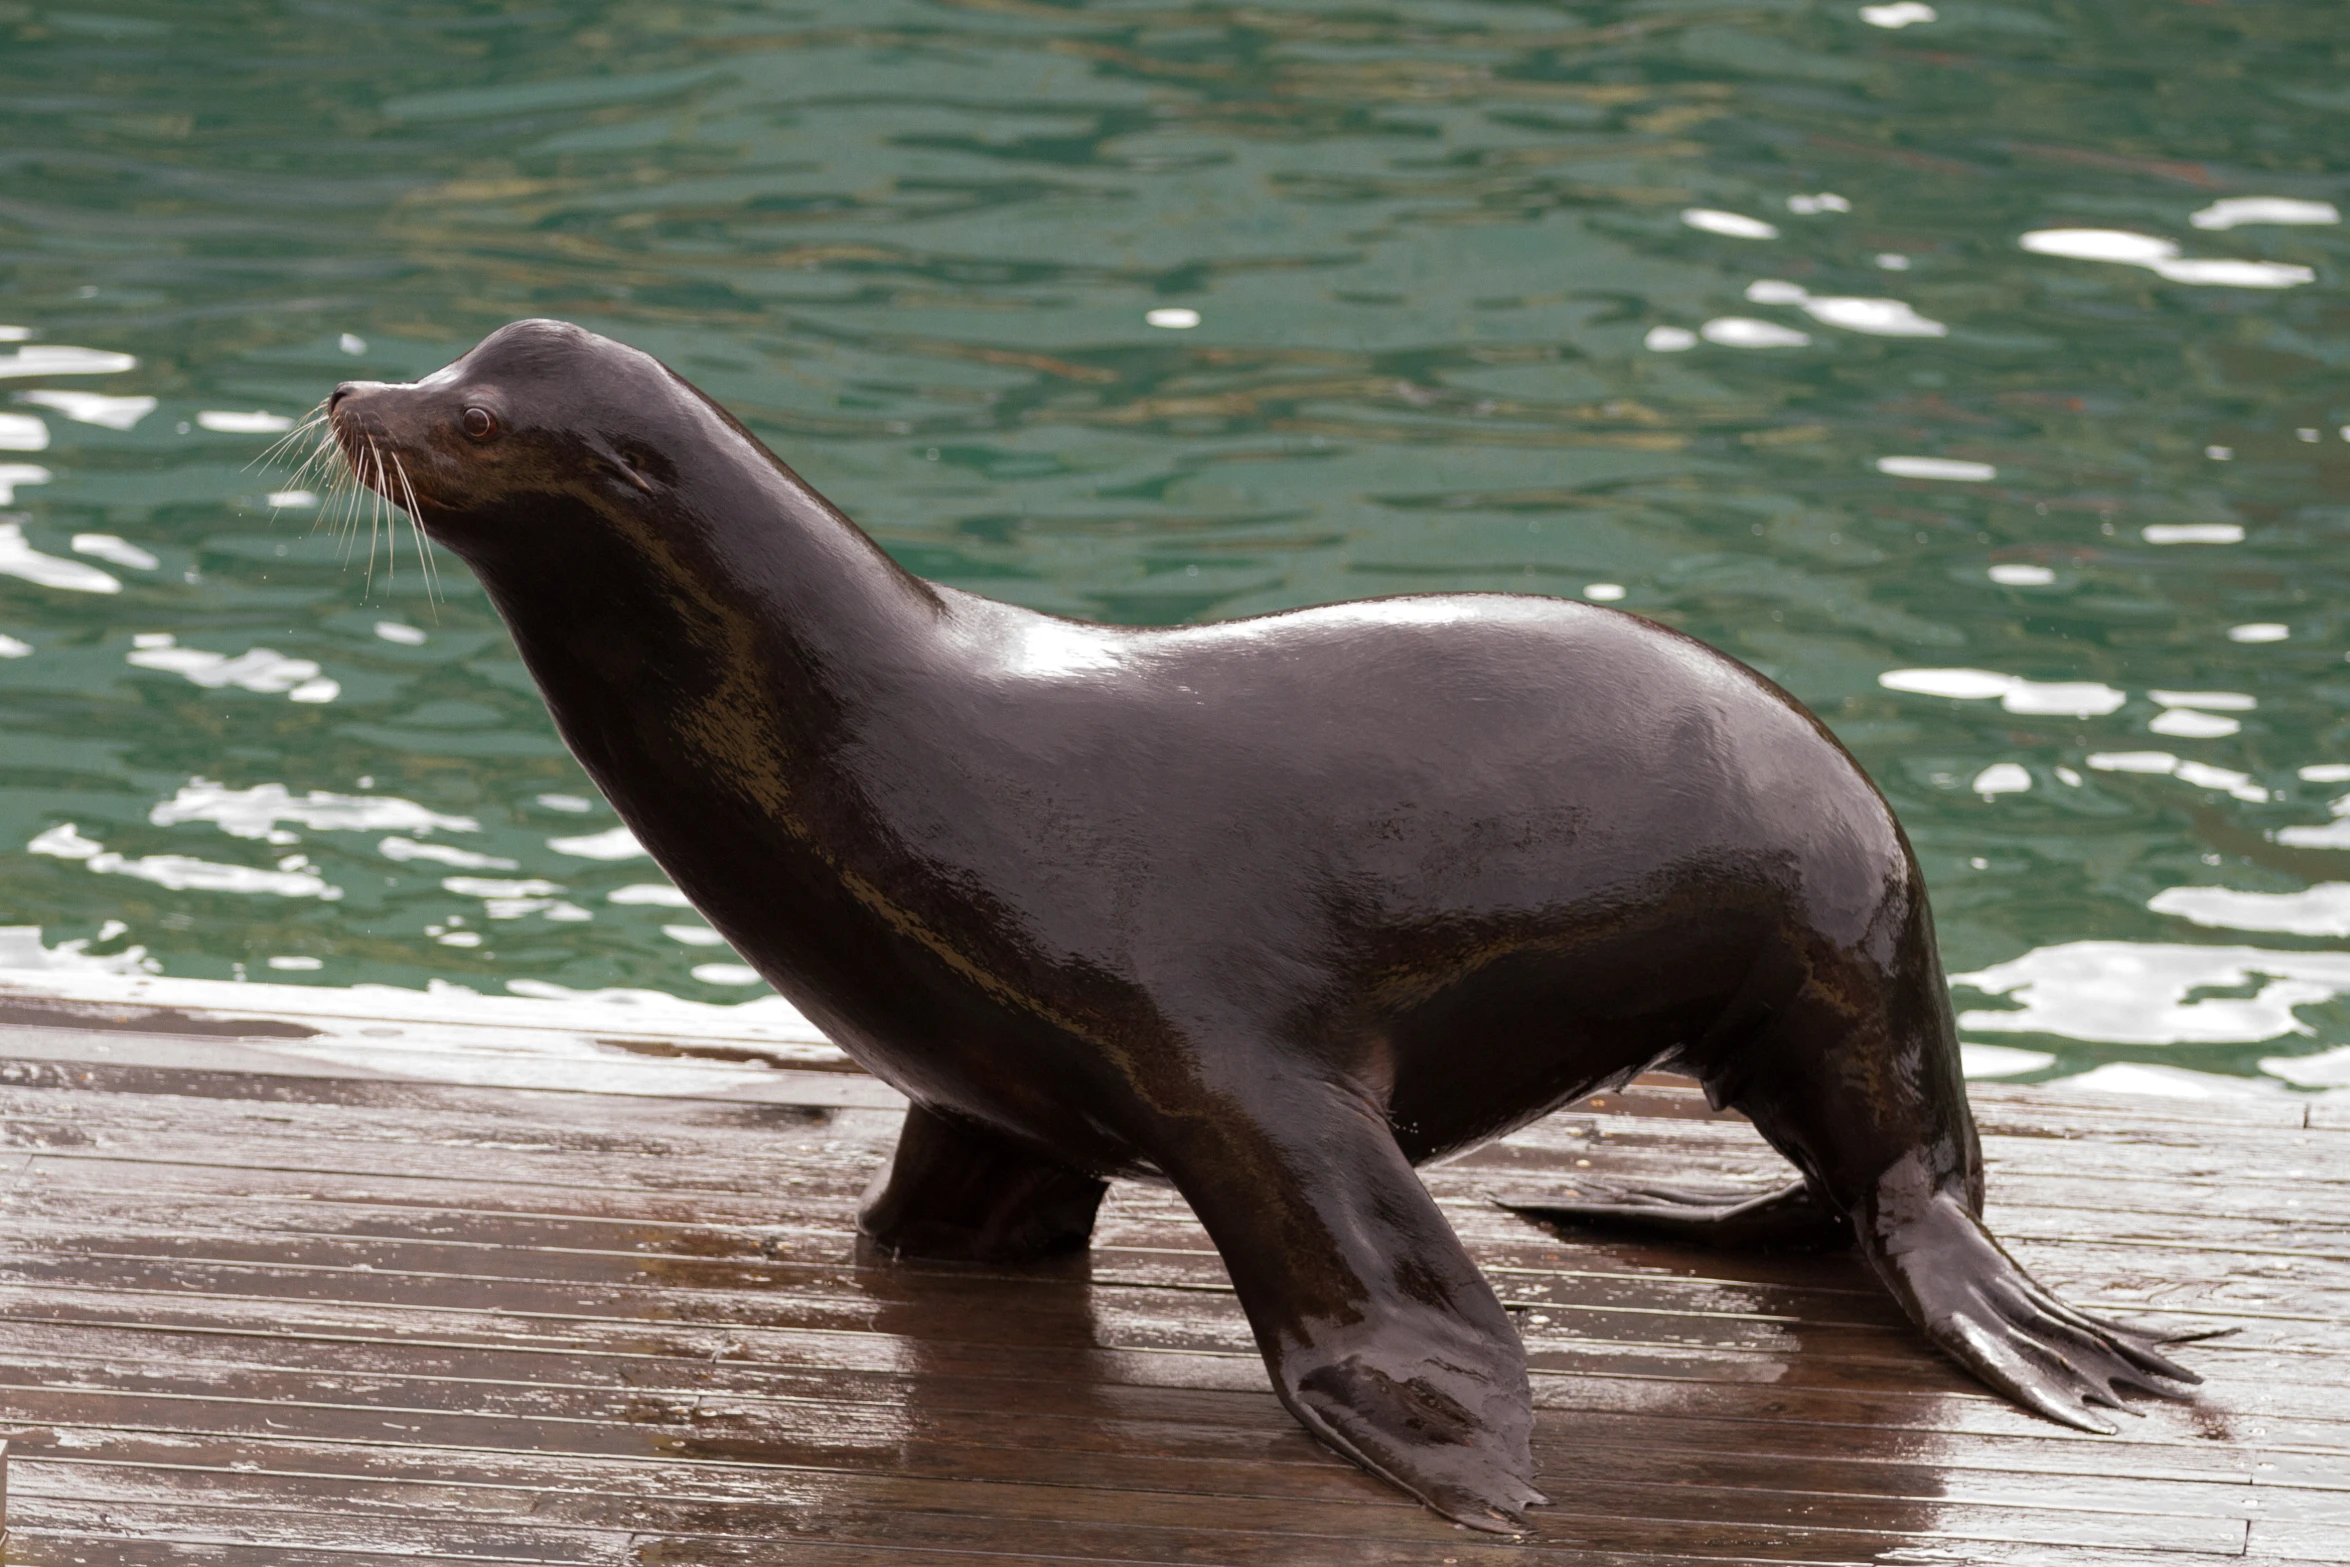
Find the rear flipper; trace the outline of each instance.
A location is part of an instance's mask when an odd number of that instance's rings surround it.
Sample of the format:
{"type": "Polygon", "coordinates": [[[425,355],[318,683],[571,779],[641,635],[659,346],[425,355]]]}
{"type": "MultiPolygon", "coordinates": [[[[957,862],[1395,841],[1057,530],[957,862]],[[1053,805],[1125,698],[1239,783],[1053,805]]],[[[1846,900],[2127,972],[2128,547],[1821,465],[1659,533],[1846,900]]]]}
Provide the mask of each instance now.
{"type": "Polygon", "coordinates": [[[1705,1193],[1669,1188],[1618,1185],[1585,1180],[1577,1183],[1606,1197],[1571,1203],[1521,1203],[1502,1200],[1499,1205],[1525,1218],[1557,1228],[1579,1228],[1728,1251],[1823,1251],[1845,1249],[1855,1242],[1853,1226],[1801,1181],[1776,1192],[1750,1197],[1737,1193],[1705,1193]]]}
{"type": "Polygon", "coordinates": [[[1909,1162],[1888,1173],[1857,1223],[1840,1215],[1804,1181],[1753,1199],[1637,1186],[1604,1186],[1608,1198],[1567,1204],[1501,1202],[1520,1216],[1551,1226],[1625,1234],[1722,1250],[1826,1251],[1856,1242],[1904,1311],[1930,1341],[1992,1389],[2053,1420],[2108,1435],[2116,1429],[2094,1407],[2122,1408],[2121,1389],[2181,1399],[2202,1379],[2153,1347],[2205,1335],[2159,1336],[2099,1318],[2069,1306],[2031,1278],[1990,1235],[1956,1186],[1917,1196],[1929,1184],[1921,1167],[1909,1162]]]}
{"type": "Polygon", "coordinates": [[[1912,1321],[1941,1349],[1991,1388],[2046,1417],[2080,1429],[2109,1434],[2117,1428],[2094,1408],[2124,1408],[2119,1394],[2124,1389],[2181,1399],[2201,1377],[2171,1361],[2152,1346],[2171,1340],[2089,1315],[2066,1304],[2031,1278],[1997,1243],[1957,1189],[1931,1189],[1920,1166],[1907,1161],[1886,1174],[1856,1223],[1863,1252],[1912,1321]]]}

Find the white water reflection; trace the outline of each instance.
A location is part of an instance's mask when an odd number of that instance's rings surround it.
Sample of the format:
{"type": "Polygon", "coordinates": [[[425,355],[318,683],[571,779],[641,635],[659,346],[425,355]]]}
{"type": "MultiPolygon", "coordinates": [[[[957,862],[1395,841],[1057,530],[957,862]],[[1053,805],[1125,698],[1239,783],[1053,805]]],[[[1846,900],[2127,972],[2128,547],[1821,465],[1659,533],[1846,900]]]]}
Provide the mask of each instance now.
{"type": "Polygon", "coordinates": [[[2066,1089],[2189,1100],[2269,1098],[2280,1091],[2275,1083],[2147,1063],[2109,1063],[2065,1080],[2066,1089]]]}
{"type": "Polygon", "coordinates": [[[2249,803],[2265,803],[2270,794],[2243,772],[2180,758],[2171,753],[2156,751],[2131,752],[2093,753],[2085,758],[2086,765],[2096,771],[2149,775],[2168,775],[2199,787],[2220,790],[2249,803]]]}
{"type": "Polygon", "coordinates": [[[1741,214],[1714,209],[1688,208],[1680,214],[1682,222],[1688,226],[1707,232],[1733,237],[1756,239],[1778,238],[1779,230],[1768,222],[1741,214]]]}
{"type": "Polygon", "coordinates": [[[1815,296],[1803,302],[1802,308],[1816,319],[1847,329],[1873,335],[1911,337],[1944,337],[1949,332],[1946,324],[1923,317],[1904,301],[1880,298],[1815,296]]]}
{"type": "Polygon", "coordinates": [[[1961,1043],[1962,1074],[1970,1080],[2004,1078],[2042,1070],[2054,1064],[2057,1058],[2050,1053],[2007,1046],[1973,1043],[1961,1043]]]}
{"type": "Polygon", "coordinates": [[[116,535],[100,533],[81,533],[73,536],[71,546],[77,553],[89,555],[131,569],[153,571],[160,565],[159,559],[152,553],[116,535]]]}
{"type": "Polygon", "coordinates": [[[2212,523],[2208,524],[2152,524],[2141,529],[2141,536],[2147,543],[2160,545],[2181,544],[2229,544],[2242,542],[2245,536],[2244,527],[2231,523],[2212,523]]]}
{"type": "Polygon", "coordinates": [[[2000,762],[1984,769],[1974,777],[1971,785],[1972,791],[1987,798],[2001,794],[2029,791],[2032,786],[2032,776],[2022,765],[2011,762],[2000,762]]]}
{"type": "Polygon", "coordinates": [[[2350,1045],[2311,1056],[2263,1058],[2259,1064],[2263,1071],[2301,1087],[2313,1089],[2350,1089],[2350,1045]]]}
{"type": "Polygon", "coordinates": [[[615,861],[646,856],[647,852],[626,826],[617,826],[597,834],[550,839],[547,844],[554,852],[577,858],[601,861],[615,861]]]}
{"type": "Polygon", "coordinates": [[[1970,1033],[2046,1033],[2085,1042],[2130,1045],[2251,1044],[2314,1032],[2293,1009],[2324,1002],[2350,991],[2350,952],[2288,952],[2246,947],[2088,940],[2045,947],[1980,971],[1952,976],[1951,983],[2017,1002],[2015,1009],[1962,1011],[1959,1026],[1970,1033]],[[2246,990],[2250,995],[2197,995],[2204,991],[2246,990]]]}
{"type": "Polygon", "coordinates": [[[2241,731],[2241,722],[2224,716],[2187,709],[2169,709],[2159,714],[2148,724],[2151,732],[2174,738],[2210,739],[2229,736],[2241,731]]]}
{"type": "Polygon", "coordinates": [[[2084,718],[2107,715],[2119,709],[2128,700],[2125,692],[2098,682],[2039,682],[1995,672],[1968,668],[1924,668],[1887,670],[1878,676],[1879,685],[1889,690],[1961,700],[1999,700],[2004,710],[2017,714],[2084,718]]]}
{"type": "Polygon", "coordinates": [[[1997,470],[1994,465],[1974,461],[1914,455],[1895,455],[1878,458],[1875,463],[1876,470],[1890,476],[1963,482],[1987,482],[1997,478],[1997,470]]]}
{"type": "Polygon", "coordinates": [[[178,674],[196,685],[209,689],[232,687],[260,694],[284,694],[291,702],[327,703],[341,693],[339,682],[321,676],[320,666],[314,661],[289,657],[266,648],[253,648],[235,656],[178,646],[170,633],[148,633],[134,636],[134,648],[125,659],[134,666],[178,674]]]}
{"type": "Polygon", "coordinates": [[[692,907],[690,901],[680,889],[668,884],[640,883],[621,887],[606,895],[606,901],[613,904],[684,908],[692,907]]]}
{"type": "Polygon", "coordinates": [[[2211,886],[2173,887],[2157,893],[2148,903],[2149,910],[2182,918],[2205,927],[2332,937],[2350,936],[2350,883],[2321,883],[2296,892],[2268,893],[2211,886]]]}
{"type": "MultiPolygon", "coordinates": [[[[35,551],[26,540],[20,523],[0,522],[0,575],[14,576],[45,587],[66,591],[109,594],[121,592],[121,582],[108,573],[86,563],[35,551]]],[[[11,500],[11,475],[17,475],[16,482],[47,482],[47,471],[0,464],[0,504],[11,500]],[[28,472],[40,475],[38,481],[21,477],[28,472]]]]}
{"type": "Polygon", "coordinates": [[[459,876],[442,879],[441,886],[446,891],[483,900],[486,917],[492,920],[511,920],[535,913],[557,922],[581,922],[593,920],[593,913],[558,897],[567,890],[564,886],[538,878],[504,880],[459,876]]]}
{"type": "MultiPolygon", "coordinates": [[[[2290,826],[2277,830],[2277,842],[2290,847],[2329,849],[2350,849],[2350,794],[2332,801],[2329,810],[2334,820],[2322,826],[2290,826]]],[[[2300,777],[2308,781],[2338,782],[2350,775],[2350,769],[2321,766],[2301,769],[2300,777]]]]}
{"type": "Polygon", "coordinates": [[[1709,320],[1700,327],[1699,334],[1707,341],[1722,346],[1750,348],[1802,347],[1812,341],[1806,333],[1771,322],[1742,317],[1721,317],[1709,320]]]}
{"type": "Polygon", "coordinates": [[[378,852],[388,859],[402,863],[422,861],[448,865],[455,868],[510,870],[519,869],[519,862],[512,859],[461,849],[451,845],[423,842],[410,838],[388,837],[378,843],[378,852]]]}
{"type": "Polygon", "coordinates": [[[151,396],[120,396],[66,389],[39,389],[17,394],[20,401],[49,408],[72,420],[122,431],[130,431],[158,406],[157,399],[151,396]]]}
{"type": "Polygon", "coordinates": [[[324,881],[301,855],[281,859],[274,870],[206,861],[182,855],[157,855],[133,859],[80,835],[74,823],[65,823],[41,833],[27,844],[27,852],[80,862],[92,873],[129,876],[175,891],[195,890],[339,900],[343,891],[324,881]]]}
{"type": "Polygon", "coordinates": [[[35,463],[0,463],[0,505],[8,505],[16,500],[16,487],[20,484],[48,484],[50,471],[35,463]]]}
{"type": "Polygon", "coordinates": [[[311,830],[361,830],[427,834],[434,831],[477,832],[481,824],[474,818],[440,814],[409,800],[388,796],[356,796],[313,790],[297,798],[283,783],[267,783],[240,790],[197,776],[150,812],[149,823],[160,826],[209,821],[231,836],[287,845],[299,841],[298,835],[278,825],[290,821],[311,830]]]}
{"type": "Polygon", "coordinates": [[[137,368],[138,360],[132,355],[64,345],[28,344],[12,353],[0,355],[0,378],[21,378],[37,376],[111,374],[123,373],[137,368]]]}
{"type": "Polygon", "coordinates": [[[1948,334],[1948,326],[1920,315],[1904,301],[1881,298],[1813,295],[1800,284],[1778,279],[1762,279],[1748,286],[1744,296],[1753,303],[1794,305],[1822,322],[1871,335],[1910,337],[1942,337],[1948,334]]]}
{"type": "MultiPolygon", "coordinates": [[[[49,483],[53,476],[47,468],[29,464],[0,464],[0,505],[12,504],[15,499],[15,488],[21,485],[36,485],[49,483]]],[[[0,565],[0,571],[8,568],[0,565]]]]}
{"type": "MultiPolygon", "coordinates": [[[[0,927],[0,993],[94,1004],[297,1018],[319,1031],[311,1037],[237,1039],[234,1049],[296,1062],[325,1062],[366,1075],[566,1090],[763,1098],[776,1067],[838,1068],[845,1057],[787,1002],[771,993],[740,1003],[697,1002],[642,988],[574,989],[547,981],[513,980],[506,995],[489,995],[439,979],[418,990],[371,984],[343,987],[161,977],[142,948],[97,955],[88,937],[44,945],[39,927],[0,927]],[[722,1058],[705,1058],[677,1048],[680,1039],[729,1047],[722,1058]]],[[[819,1081],[838,1083],[838,1103],[884,1106],[899,1102],[891,1090],[858,1074],[832,1071],[819,1081]]],[[[804,1078],[791,1091],[795,1103],[809,1099],[804,1078]]],[[[704,983],[744,984],[732,971],[704,983]]]]}
{"type": "Polygon", "coordinates": [[[2028,232],[2019,238],[2019,247],[2032,253],[2144,267],[2169,281],[2200,286],[2226,286],[2268,289],[2290,287],[2314,281],[2315,272],[2307,266],[2264,261],[2185,258],[2175,242],[2129,231],[2090,229],[2057,229],[2028,232]]]}
{"type": "Polygon", "coordinates": [[[2181,707],[2223,712],[2252,711],[2258,708],[2257,698],[2248,693],[2224,691],[2184,691],[2153,688],[2147,694],[2157,702],[2170,707],[2181,707]]]}
{"type": "Polygon", "coordinates": [[[0,451],[37,452],[47,449],[50,443],[50,433],[47,424],[37,416],[0,412],[0,451]]]}
{"type": "Polygon", "coordinates": [[[288,417],[261,411],[205,410],[198,413],[195,421],[200,428],[217,433],[246,434],[268,434],[283,433],[292,429],[294,421],[288,417]]]}
{"type": "Polygon", "coordinates": [[[2192,214],[2189,221],[2198,229],[2223,230],[2246,224],[2306,225],[2336,224],[2341,221],[2339,210],[2331,202],[2281,197],[2251,196],[2224,198],[2192,214]]]}

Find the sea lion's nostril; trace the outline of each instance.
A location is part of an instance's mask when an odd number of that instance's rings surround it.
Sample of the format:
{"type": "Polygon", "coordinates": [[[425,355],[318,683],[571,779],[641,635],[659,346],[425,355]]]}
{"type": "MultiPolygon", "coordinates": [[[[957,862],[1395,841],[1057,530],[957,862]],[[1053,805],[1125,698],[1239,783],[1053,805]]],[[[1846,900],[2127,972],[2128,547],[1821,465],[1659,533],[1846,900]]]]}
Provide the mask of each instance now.
{"type": "Polygon", "coordinates": [[[356,383],[346,382],[337,386],[328,400],[328,410],[330,415],[344,399],[356,389],[356,383]]]}

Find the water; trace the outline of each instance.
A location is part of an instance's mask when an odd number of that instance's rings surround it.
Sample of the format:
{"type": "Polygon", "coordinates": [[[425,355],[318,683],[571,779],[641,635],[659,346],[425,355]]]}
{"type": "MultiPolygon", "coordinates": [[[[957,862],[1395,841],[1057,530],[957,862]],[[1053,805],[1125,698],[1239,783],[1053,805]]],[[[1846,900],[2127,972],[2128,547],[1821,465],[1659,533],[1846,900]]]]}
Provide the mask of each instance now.
{"type": "Polygon", "coordinates": [[[339,378],[428,372],[511,317],[558,314],[656,351],[725,402],[916,571],[1042,609],[1134,623],[1205,619],[1425,588],[1508,589],[1613,600],[1731,649],[1813,704],[1884,785],[1919,847],[1972,1042],[1977,1070],[2205,1090],[2350,1083],[2350,777],[2343,540],[2350,513],[2343,253],[2344,20],[2329,7],[2097,3],[1903,6],[1471,3],[1144,4],[824,0],[800,5],[132,3],[94,11],[0,2],[0,324],[0,546],[0,923],[40,927],[43,948],[184,977],[530,992],[636,987],[712,1004],[759,993],[625,840],[561,746],[493,614],[453,559],[432,603],[410,548],[351,551],[253,457],[339,378]]]}

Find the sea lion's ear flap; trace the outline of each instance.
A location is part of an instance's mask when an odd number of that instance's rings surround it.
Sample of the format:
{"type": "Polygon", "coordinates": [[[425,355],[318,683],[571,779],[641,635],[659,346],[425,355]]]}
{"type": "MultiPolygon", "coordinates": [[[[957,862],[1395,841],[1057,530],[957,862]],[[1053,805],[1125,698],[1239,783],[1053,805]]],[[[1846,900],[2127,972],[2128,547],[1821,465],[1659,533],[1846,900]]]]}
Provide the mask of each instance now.
{"type": "Polygon", "coordinates": [[[667,464],[642,448],[627,442],[613,442],[599,454],[617,477],[639,491],[648,495],[655,492],[656,481],[666,481],[671,475],[667,464]]]}

